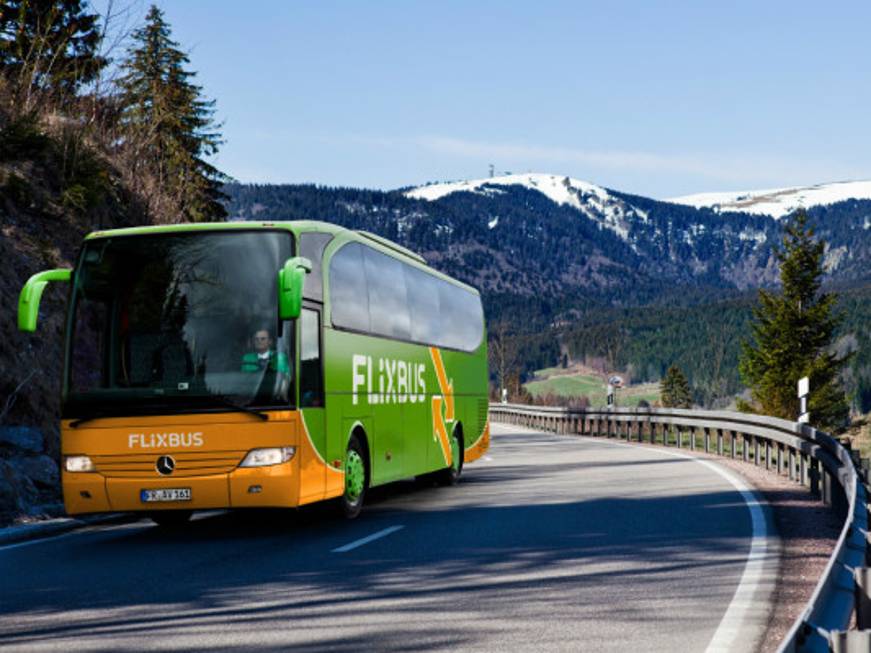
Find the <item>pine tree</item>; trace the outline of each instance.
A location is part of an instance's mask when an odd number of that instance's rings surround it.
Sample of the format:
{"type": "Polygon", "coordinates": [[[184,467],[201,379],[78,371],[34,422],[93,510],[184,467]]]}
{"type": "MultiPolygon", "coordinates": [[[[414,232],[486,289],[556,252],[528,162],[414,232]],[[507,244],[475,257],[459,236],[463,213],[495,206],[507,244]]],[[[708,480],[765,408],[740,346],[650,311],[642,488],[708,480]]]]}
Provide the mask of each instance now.
{"type": "Polygon", "coordinates": [[[81,86],[94,80],[107,61],[98,52],[102,36],[97,13],[89,13],[87,0],[1,0],[0,5],[0,71],[19,93],[19,101],[27,103],[41,91],[62,98],[72,97],[81,86]]]}
{"type": "Polygon", "coordinates": [[[663,407],[672,408],[692,408],[692,392],[686,377],[680,368],[675,365],[671,365],[660,383],[661,402],[663,407]]]}
{"type": "Polygon", "coordinates": [[[133,33],[133,45],[123,66],[124,76],[120,82],[123,106],[122,121],[128,139],[136,142],[141,155],[137,162],[156,176],[158,188],[174,197],[180,219],[194,222],[225,219],[227,214],[221,200],[226,198],[220,190],[227,177],[204,158],[216,154],[222,142],[219,127],[213,120],[215,102],[202,97],[202,88],[191,82],[196,73],[186,70],[189,60],[171,37],[171,30],[160,9],[153,5],[147,14],[145,26],[133,33]]]}
{"type": "Polygon", "coordinates": [[[750,388],[752,403],[743,402],[738,406],[743,410],[794,420],[798,415],[797,381],[808,375],[811,389],[808,403],[812,422],[820,428],[835,431],[846,425],[850,409],[838,376],[853,354],[838,355],[832,352],[833,335],[842,318],[835,310],[836,294],[820,292],[825,248],[825,242],[815,239],[813,230],[808,227],[806,214],[801,210],[787,226],[781,248],[774,251],[780,267],[781,293],[759,290],[759,303],[754,310],[753,343],[743,342],[739,368],[743,381],[750,388]]]}

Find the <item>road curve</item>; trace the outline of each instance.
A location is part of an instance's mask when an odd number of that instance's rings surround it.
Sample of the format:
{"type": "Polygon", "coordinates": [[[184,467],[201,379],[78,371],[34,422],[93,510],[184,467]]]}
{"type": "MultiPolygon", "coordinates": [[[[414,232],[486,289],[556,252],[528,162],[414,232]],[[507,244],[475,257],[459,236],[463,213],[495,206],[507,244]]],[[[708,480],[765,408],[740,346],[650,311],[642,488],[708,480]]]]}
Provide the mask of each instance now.
{"type": "Polygon", "coordinates": [[[768,547],[765,566],[755,590],[746,586],[753,525],[748,507],[737,489],[711,466],[664,451],[588,438],[569,438],[496,425],[490,455],[466,469],[461,484],[453,488],[427,488],[407,481],[376,491],[360,519],[346,523],[324,508],[204,516],[179,533],[166,533],[146,522],[91,528],[42,541],[0,548],[0,650],[183,650],[400,651],[475,650],[706,651],[727,642],[731,650],[751,650],[766,621],[775,562],[768,547]],[[742,625],[738,641],[721,628],[737,607],[756,621],[742,625]]]}

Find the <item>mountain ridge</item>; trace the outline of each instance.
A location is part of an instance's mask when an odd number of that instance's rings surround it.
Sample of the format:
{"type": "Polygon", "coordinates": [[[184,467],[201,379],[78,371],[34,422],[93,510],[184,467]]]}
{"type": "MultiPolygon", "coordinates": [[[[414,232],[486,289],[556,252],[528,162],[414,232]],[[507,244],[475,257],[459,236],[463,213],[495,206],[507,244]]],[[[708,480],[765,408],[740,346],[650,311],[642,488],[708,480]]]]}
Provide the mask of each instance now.
{"type": "MultiPolygon", "coordinates": [[[[534,298],[548,307],[544,312],[556,318],[584,311],[584,306],[600,304],[628,306],[649,302],[678,288],[708,288],[711,294],[777,284],[775,249],[781,238],[784,222],[767,215],[672,203],[614,190],[563,175],[528,173],[473,180],[430,184],[391,191],[299,185],[227,185],[228,211],[235,220],[320,219],[380,234],[425,255],[432,265],[480,288],[494,306],[534,298]]],[[[859,199],[809,207],[811,221],[829,244],[826,261],[830,280],[850,282],[866,278],[871,256],[871,200],[859,199]]]]}
{"type": "Polygon", "coordinates": [[[701,208],[708,208],[719,211],[737,211],[770,216],[776,219],[784,218],[799,208],[809,209],[820,206],[825,206],[852,199],[861,200],[871,200],[871,181],[839,181],[803,186],[755,190],[720,192],[705,192],[670,198],[663,201],[701,208]]]}

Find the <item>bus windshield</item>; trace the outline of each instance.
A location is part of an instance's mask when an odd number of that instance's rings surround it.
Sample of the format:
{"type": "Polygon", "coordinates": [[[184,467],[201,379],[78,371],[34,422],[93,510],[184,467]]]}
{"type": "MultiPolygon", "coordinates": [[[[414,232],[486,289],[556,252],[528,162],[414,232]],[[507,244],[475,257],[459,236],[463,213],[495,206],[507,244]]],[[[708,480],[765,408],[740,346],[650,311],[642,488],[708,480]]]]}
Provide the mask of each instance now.
{"type": "Polygon", "coordinates": [[[278,321],[277,273],[293,251],[292,234],[282,231],[232,231],[228,230],[114,237],[87,241],[75,270],[67,332],[66,370],[63,409],[64,417],[86,418],[99,416],[174,413],[213,409],[288,407],[293,395],[292,325],[278,321]]]}

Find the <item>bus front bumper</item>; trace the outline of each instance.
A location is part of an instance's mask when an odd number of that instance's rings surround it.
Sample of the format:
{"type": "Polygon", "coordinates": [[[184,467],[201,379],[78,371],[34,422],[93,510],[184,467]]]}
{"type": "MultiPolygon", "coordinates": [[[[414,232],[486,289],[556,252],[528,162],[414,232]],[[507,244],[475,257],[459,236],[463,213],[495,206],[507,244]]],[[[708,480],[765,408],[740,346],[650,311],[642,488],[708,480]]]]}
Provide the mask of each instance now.
{"type": "Polygon", "coordinates": [[[288,462],[265,467],[237,468],[230,473],[196,476],[129,478],[107,477],[97,473],[63,473],[64,503],[69,515],[105,512],[218,509],[252,507],[294,507],[299,505],[299,480],[294,459],[288,462]],[[189,490],[189,499],[186,492],[176,493],[185,496],[183,500],[151,501],[145,499],[168,494],[148,492],[152,490],[189,490]]]}

